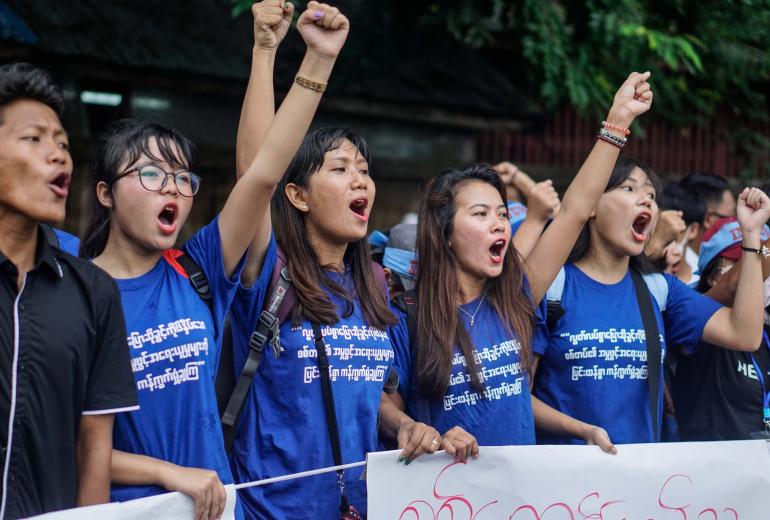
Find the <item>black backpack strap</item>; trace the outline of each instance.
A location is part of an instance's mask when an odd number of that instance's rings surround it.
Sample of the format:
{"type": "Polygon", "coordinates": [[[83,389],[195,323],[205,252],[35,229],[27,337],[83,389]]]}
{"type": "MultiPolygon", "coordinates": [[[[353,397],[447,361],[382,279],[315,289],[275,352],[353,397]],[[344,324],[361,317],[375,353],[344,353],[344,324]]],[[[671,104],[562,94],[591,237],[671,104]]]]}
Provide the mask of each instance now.
{"type": "Polygon", "coordinates": [[[546,305],[547,305],[546,325],[549,332],[553,332],[556,328],[556,326],[559,320],[565,313],[560,300],[549,300],[546,305]]]}
{"type": "Polygon", "coordinates": [[[219,416],[223,415],[236,384],[234,369],[232,327],[232,318],[229,312],[225,318],[221,340],[221,348],[217,373],[215,380],[215,390],[217,398],[217,404],[219,416]]]}
{"type": "MultiPolygon", "coordinates": [[[[320,375],[321,389],[328,432],[335,466],[342,465],[341,445],[338,424],[337,420],[329,371],[330,366],[321,329],[319,323],[313,322],[312,326],[314,334],[314,342],[317,353],[317,357],[320,375]]],[[[340,490],[340,513],[346,513],[349,508],[349,501],[345,492],[344,477],[344,470],[337,470],[338,485],[340,490]]]]}
{"type": "Polygon", "coordinates": [[[659,393],[661,370],[661,346],[658,326],[653,307],[649,289],[642,276],[637,270],[631,268],[631,277],[633,282],[645,332],[646,340],[648,373],[649,403],[652,422],[654,441],[658,442],[660,438],[659,411],[659,393]]]}
{"type": "Polygon", "coordinates": [[[278,335],[278,328],[280,324],[277,315],[279,307],[291,285],[291,281],[288,272],[288,268],[284,266],[270,296],[267,304],[260,314],[256,329],[249,338],[249,353],[243,368],[226,406],[221,418],[227,451],[231,449],[235,426],[250,387],[263,356],[265,345],[271,335],[276,339],[278,335]]]}
{"type": "Polygon", "coordinates": [[[212,306],[212,295],[208,280],[203,270],[187,253],[184,252],[175,259],[182,267],[187,274],[191,284],[202,300],[208,305],[212,306]]]}

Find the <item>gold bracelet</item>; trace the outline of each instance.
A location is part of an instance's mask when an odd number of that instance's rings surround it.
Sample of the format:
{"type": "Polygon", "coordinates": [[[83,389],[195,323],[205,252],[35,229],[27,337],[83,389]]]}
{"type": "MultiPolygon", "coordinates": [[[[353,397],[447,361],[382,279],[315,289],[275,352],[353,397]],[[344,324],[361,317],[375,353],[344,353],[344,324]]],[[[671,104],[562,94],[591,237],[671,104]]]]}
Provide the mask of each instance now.
{"type": "Polygon", "coordinates": [[[318,92],[324,92],[326,89],[326,84],[319,83],[308,79],[298,75],[295,78],[295,82],[299,85],[308,89],[318,92]]]}

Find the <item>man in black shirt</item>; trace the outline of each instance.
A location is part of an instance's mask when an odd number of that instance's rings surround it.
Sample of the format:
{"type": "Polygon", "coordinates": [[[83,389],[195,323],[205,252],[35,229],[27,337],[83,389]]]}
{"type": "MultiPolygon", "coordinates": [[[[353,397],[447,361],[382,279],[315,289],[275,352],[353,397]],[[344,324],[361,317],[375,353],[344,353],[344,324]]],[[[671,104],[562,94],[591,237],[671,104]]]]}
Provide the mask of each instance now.
{"type": "Polygon", "coordinates": [[[59,119],[63,98],[45,73],[27,64],[0,66],[0,492],[0,519],[24,517],[49,511],[109,501],[113,414],[137,408],[119,293],[113,281],[101,270],[50,245],[38,225],[62,222],[72,169],[66,134],[59,119]]]}
{"type": "MultiPolygon", "coordinates": [[[[681,440],[687,441],[735,440],[750,439],[753,433],[765,431],[764,400],[770,401],[770,346],[766,326],[762,342],[755,352],[739,352],[721,348],[701,341],[693,351],[682,351],[676,360],[676,368],[670,383],[681,440]]],[[[761,254],[763,266],[763,278],[767,278],[770,261],[765,249],[744,251],[741,246],[743,238],[737,220],[732,217],[716,221],[704,236],[699,263],[701,277],[697,289],[703,293],[712,288],[721,289],[721,293],[714,296],[727,305],[732,305],[735,289],[731,278],[740,268],[740,261],[744,254],[761,254]]],[[[766,225],[761,234],[763,240],[770,238],[770,230],[766,225]]]]}

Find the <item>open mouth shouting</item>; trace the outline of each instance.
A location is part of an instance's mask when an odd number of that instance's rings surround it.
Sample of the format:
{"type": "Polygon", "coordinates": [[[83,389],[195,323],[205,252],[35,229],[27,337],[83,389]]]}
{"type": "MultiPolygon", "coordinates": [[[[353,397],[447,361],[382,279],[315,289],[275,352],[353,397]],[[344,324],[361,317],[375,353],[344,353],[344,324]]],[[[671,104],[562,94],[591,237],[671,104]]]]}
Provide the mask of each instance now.
{"type": "Polygon", "coordinates": [[[637,216],[632,225],[632,234],[635,241],[642,243],[647,240],[650,226],[652,222],[652,213],[648,211],[644,211],[637,216]]]}
{"type": "Polygon", "coordinates": [[[368,198],[356,198],[349,206],[350,210],[352,211],[355,216],[363,222],[368,222],[369,216],[367,212],[368,204],[368,198]]]}
{"type": "Polygon", "coordinates": [[[66,198],[68,194],[68,188],[70,184],[71,179],[71,175],[65,172],[61,172],[55,177],[50,181],[48,185],[51,190],[57,197],[66,198]]]}
{"type": "Polygon", "coordinates": [[[507,242],[505,239],[497,239],[492,245],[489,249],[490,258],[494,264],[501,264],[504,259],[505,250],[507,242]]]}
{"type": "Polygon", "coordinates": [[[168,203],[163,208],[158,217],[159,226],[162,233],[166,235],[171,235],[176,231],[177,227],[178,208],[175,203],[168,203]]]}

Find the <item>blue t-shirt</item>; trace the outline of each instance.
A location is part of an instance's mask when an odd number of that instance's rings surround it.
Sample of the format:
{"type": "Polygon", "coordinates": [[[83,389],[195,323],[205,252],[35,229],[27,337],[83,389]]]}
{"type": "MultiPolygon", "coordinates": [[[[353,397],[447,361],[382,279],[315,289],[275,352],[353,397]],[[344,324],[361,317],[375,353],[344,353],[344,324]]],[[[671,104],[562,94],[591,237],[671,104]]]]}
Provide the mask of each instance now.
{"type": "Polygon", "coordinates": [[[59,241],[59,249],[74,256],[79,256],[80,239],[76,236],[59,229],[53,228],[55,234],[59,241]]]}
{"type": "MultiPolygon", "coordinates": [[[[203,270],[209,282],[213,301],[213,314],[185,277],[169,261],[168,253],[147,273],[137,278],[116,280],[121,293],[140,411],[116,415],[113,444],[115,449],[165,460],[181,466],[215,470],[224,484],[233,482],[224,445],[213,384],[219,355],[219,335],[226,312],[239,284],[242,261],[230,279],[225,275],[218,221],[214,220],[191,237],[184,247],[185,251],[203,270]]],[[[157,486],[132,486],[112,485],[112,501],[123,501],[166,492],[157,486]]]]}
{"type": "MultiPolygon", "coordinates": [[[[324,409],[312,324],[305,320],[295,329],[290,316],[280,327],[280,341],[284,350],[277,359],[268,346],[253,381],[237,426],[231,462],[236,481],[244,482],[279,476],[334,465],[324,409]]],[[[356,299],[353,314],[330,326],[322,325],[321,330],[326,343],[343,463],[363,461],[367,452],[377,451],[377,423],[379,406],[385,380],[393,361],[393,352],[387,332],[369,327],[364,320],[359,303],[356,299]]],[[[339,518],[339,490],[335,472],[317,476],[291,480],[243,490],[240,495],[247,518],[339,518]]],[[[275,242],[271,239],[259,278],[250,289],[240,288],[233,304],[234,366],[239,374],[248,354],[248,339],[255,328],[277,259],[275,242]]],[[[365,480],[360,480],[362,468],[345,471],[346,492],[352,504],[360,511],[366,511],[365,480]]],[[[351,276],[329,272],[327,276],[352,290],[351,276]]],[[[342,301],[328,292],[341,317],[344,306],[342,301]]]]}
{"type": "MultiPolygon", "coordinates": [[[[617,444],[651,442],[655,439],[652,429],[647,380],[646,337],[630,271],[619,283],[608,285],[595,281],[572,264],[567,264],[561,304],[564,312],[552,331],[544,330],[545,324],[537,325],[542,329],[535,336],[532,350],[541,355],[533,393],[548,405],[579,420],[602,427],[607,430],[612,441],[617,444]]],[[[665,314],[661,314],[657,302],[652,298],[661,337],[661,374],[666,345],[693,346],[699,341],[706,323],[721,306],[716,302],[688,288],[674,276],[664,274],[668,289],[665,314]]],[[[538,434],[538,442],[545,444],[581,444],[582,439],[556,438],[538,434]]],[[[661,376],[658,407],[662,417],[662,394],[663,380],[661,376]]]]}
{"type": "Polygon", "coordinates": [[[458,309],[458,314],[470,336],[474,349],[476,363],[485,389],[480,394],[472,385],[465,358],[457,345],[453,348],[451,375],[447,391],[441,400],[418,396],[415,364],[417,347],[410,346],[406,313],[399,313],[399,322],[391,328],[390,332],[396,355],[395,364],[399,377],[399,390],[406,403],[406,413],[417,420],[427,421],[442,435],[455,426],[460,426],[475,437],[480,445],[490,446],[535,444],[535,435],[528,374],[521,366],[520,344],[517,336],[506,331],[503,323],[487,300],[477,299],[462,306],[472,315],[476,311],[474,327],[470,326],[470,317],[458,309]],[[427,405],[430,417],[421,417],[420,409],[427,405]]]}
{"type": "Polygon", "coordinates": [[[527,216],[527,206],[519,202],[508,201],[507,203],[509,219],[511,226],[511,235],[513,236],[527,216]]]}

